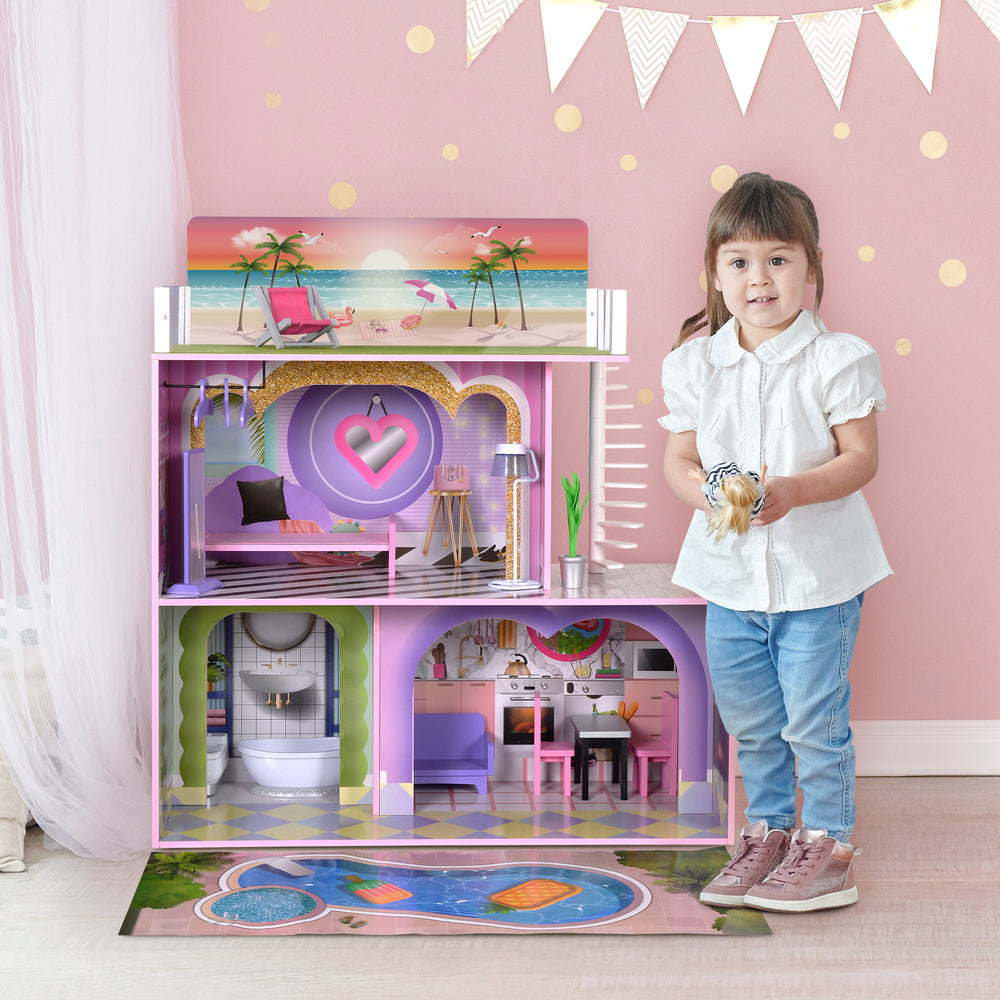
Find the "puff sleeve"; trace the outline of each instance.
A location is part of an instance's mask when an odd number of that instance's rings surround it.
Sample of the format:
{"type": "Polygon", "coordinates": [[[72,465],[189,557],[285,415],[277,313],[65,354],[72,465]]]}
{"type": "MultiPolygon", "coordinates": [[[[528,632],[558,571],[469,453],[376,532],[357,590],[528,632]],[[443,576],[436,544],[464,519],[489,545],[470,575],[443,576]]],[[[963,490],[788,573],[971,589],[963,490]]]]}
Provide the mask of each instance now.
{"type": "Polygon", "coordinates": [[[828,425],[833,426],[886,409],[886,393],[881,381],[881,369],[878,355],[871,346],[859,338],[844,333],[829,338],[824,346],[826,357],[820,359],[820,370],[825,376],[823,383],[823,405],[828,425]]]}
{"type": "Polygon", "coordinates": [[[701,365],[700,354],[704,351],[700,340],[683,345],[666,356],[662,366],[661,379],[665,403],[669,412],[657,422],[670,432],[682,432],[697,429],[699,408],[698,391],[703,381],[696,371],[701,365]]]}

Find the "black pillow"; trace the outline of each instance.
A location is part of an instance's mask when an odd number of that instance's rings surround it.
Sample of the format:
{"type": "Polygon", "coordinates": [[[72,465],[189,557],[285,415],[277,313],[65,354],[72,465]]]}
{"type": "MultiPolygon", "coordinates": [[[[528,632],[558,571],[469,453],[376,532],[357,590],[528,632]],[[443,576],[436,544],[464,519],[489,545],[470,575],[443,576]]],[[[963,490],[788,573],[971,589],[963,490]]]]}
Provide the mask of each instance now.
{"type": "Polygon", "coordinates": [[[243,514],[242,525],[265,521],[290,519],[286,509],[283,488],[283,476],[272,479],[253,481],[237,481],[243,504],[243,514]]]}

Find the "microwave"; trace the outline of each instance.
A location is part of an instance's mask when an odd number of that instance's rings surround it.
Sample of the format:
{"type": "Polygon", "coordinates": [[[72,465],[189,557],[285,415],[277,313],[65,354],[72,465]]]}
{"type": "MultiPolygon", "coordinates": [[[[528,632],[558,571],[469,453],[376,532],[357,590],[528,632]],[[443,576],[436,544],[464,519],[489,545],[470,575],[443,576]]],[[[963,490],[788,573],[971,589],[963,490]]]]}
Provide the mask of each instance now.
{"type": "Polygon", "coordinates": [[[632,641],[632,676],[636,679],[662,679],[677,678],[678,674],[673,656],[670,652],[662,643],[655,641],[632,641]]]}

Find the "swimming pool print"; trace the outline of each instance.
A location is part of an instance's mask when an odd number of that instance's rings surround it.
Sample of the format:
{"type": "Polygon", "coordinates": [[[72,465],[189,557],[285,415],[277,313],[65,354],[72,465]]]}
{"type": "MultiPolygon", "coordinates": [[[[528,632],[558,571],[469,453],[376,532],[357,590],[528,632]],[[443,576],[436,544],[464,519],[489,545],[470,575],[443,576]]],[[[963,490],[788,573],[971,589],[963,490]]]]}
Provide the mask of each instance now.
{"type": "Polygon", "coordinates": [[[596,868],[566,864],[487,863],[442,867],[367,860],[346,855],[311,856],[294,855],[294,864],[308,870],[308,874],[288,875],[276,870],[265,857],[225,871],[220,880],[221,892],[201,901],[195,912],[205,921],[248,927],[276,927],[315,919],[329,912],[343,912],[348,915],[395,914],[413,919],[435,920],[532,931],[594,927],[623,920],[642,911],[650,903],[649,889],[628,875],[596,868]]]}

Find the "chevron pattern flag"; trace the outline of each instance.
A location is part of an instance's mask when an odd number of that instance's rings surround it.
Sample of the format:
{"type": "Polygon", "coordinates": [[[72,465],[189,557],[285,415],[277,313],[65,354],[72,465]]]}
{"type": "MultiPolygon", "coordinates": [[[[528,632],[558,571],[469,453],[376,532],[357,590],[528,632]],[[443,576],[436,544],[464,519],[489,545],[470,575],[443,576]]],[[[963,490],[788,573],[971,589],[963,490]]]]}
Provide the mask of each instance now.
{"type": "Polygon", "coordinates": [[[975,12],[998,40],[1000,40],[1000,0],[968,0],[969,4],[975,12]]]}
{"type": "Polygon", "coordinates": [[[689,15],[656,11],[648,9],[619,6],[625,37],[641,108],[643,110],[671,55],[689,19],[689,15]]]}
{"type": "Polygon", "coordinates": [[[466,25],[467,67],[472,63],[521,4],[523,0],[466,0],[466,25]]]}
{"type": "Polygon", "coordinates": [[[810,54],[838,110],[840,111],[863,14],[863,7],[825,12],[793,15],[793,19],[810,54]]]}
{"type": "Polygon", "coordinates": [[[888,0],[888,2],[874,4],[874,9],[929,94],[933,91],[932,87],[942,0],[888,0]]]}

